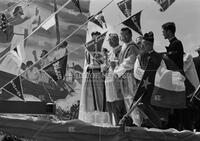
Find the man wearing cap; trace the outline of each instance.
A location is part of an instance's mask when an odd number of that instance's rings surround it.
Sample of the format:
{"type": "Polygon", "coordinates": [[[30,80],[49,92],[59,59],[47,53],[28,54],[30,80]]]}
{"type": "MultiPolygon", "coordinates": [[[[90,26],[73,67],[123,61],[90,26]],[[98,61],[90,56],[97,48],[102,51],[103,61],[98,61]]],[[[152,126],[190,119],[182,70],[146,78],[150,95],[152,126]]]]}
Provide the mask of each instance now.
{"type": "MultiPolygon", "coordinates": [[[[160,65],[162,58],[160,54],[156,52],[155,51],[153,48],[154,41],[154,37],[153,32],[150,31],[150,32],[144,34],[143,38],[141,40],[141,47],[140,54],[138,55],[134,65],[134,75],[137,80],[141,81],[144,73],[146,68],[149,62],[150,63],[151,61],[151,70],[146,70],[147,71],[156,71],[160,65]]],[[[162,120],[165,122],[167,121],[168,111],[167,109],[157,107],[153,107],[156,112],[157,115],[158,113],[160,117],[159,121],[162,117],[162,120]]],[[[150,105],[152,106],[150,102],[151,102],[151,98],[153,90],[153,88],[148,88],[148,90],[143,97],[142,101],[143,105],[150,105]]],[[[147,117],[141,114],[140,115],[140,121],[143,121],[142,126],[144,126],[153,127],[149,121],[150,120],[145,120],[146,118],[147,117]]],[[[163,127],[164,125],[160,125],[158,126],[163,127]]],[[[150,83],[154,83],[154,80],[153,82],[150,83]]],[[[150,76],[153,77],[155,76],[150,76]]],[[[152,84],[151,86],[153,86],[152,84]]],[[[166,123],[165,124],[166,127],[166,123]]]]}
{"type": "MultiPolygon", "coordinates": [[[[120,34],[120,38],[123,43],[122,48],[119,54],[119,64],[114,70],[114,77],[119,78],[120,84],[120,86],[125,103],[126,109],[127,111],[130,107],[132,102],[135,95],[136,89],[137,87],[136,80],[133,75],[133,72],[135,60],[139,52],[138,46],[133,42],[132,37],[132,31],[128,28],[122,28],[120,34]]],[[[133,117],[134,115],[135,114],[131,115],[133,117]]]]}
{"type": "Polygon", "coordinates": [[[106,98],[110,120],[113,125],[118,125],[119,121],[123,116],[125,113],[126,115],[126,109],[125,107],[123,95],[122,95],[120,87],[119,79],[114,78],[113,73],[113,72],[115,68],[118,64],[118,59],[121,48],[121,47],[119,44],[119,38],[117,34],[115,33],[110,33],[109,36],[108,40],[109,44],[112,48],[108,55],[108,58],[106,66],[105,64],[104,70],[108,70],[107,71],[105,79],[106,93],[106,98]],[[115,121],[113,121],[112,115],[114,115],[114,117],[115,121]]]}

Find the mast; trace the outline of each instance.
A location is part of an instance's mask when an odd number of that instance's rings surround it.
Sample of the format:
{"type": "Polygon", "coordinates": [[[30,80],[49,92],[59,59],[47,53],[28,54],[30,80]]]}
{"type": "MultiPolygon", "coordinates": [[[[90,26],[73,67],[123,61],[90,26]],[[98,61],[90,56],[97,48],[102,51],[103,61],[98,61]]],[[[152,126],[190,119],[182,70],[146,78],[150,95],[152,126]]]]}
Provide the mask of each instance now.
{"type": "MultiPolygon", "coordinates": [[[[60,34],[59,27],[58,14],[55,14],[56,30],[57,41],[56,44],[57,46],[60,42],[60,34]]],[[[56,0],[54,0],[54,12],[57,11],[57,4],[56,0]]]]}

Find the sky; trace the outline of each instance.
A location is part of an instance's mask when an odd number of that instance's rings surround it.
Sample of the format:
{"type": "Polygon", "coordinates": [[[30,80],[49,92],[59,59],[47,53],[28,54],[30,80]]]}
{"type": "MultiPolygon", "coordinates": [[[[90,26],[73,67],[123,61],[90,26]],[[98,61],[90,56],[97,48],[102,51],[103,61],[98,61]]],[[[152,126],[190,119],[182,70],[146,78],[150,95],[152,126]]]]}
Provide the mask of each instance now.
{"type": "MultiPolygon", "coordinates": [[[[164,12],[159,12],[160,6],[153,0],[132,0],[132,15],[142,10],[141,19],[141,28],[143,33],[150,32],[148,31],[153,31],[155,40],[154,47],[156,51],[166,51],[164,47],[169,45],[168,41],[163,38],[162,34],[162,30],[161,26],[165,23],[170,21],[171,22],[175,22],[176,26],[176,35],[178,39],[182,41],[184,47],[184,51],[195,56],[198,54],[194,51],[196,50],[200,44],[200,32],[199,28],[200,22],[200,0],[177,0],[164,12]]],[[[125,26],[119,24],[126,19],[117,6],[116,3],[122,0],[116,0],[103,10],[104,16],[109,28],[109,32],[115,32],[119,33],[120,28],[125,26]]],[[[95,13],[107,4],[110,0],[91,0],[90,7],[90,12],[95,13]]],[[[90,24],[90,32],[95,30],[96,26],[94,24],[90,24]]],[[[140,35],[133,31],[133,40],[140,35]]],[[[108,46],[106,43],[104,46],[108,46]]],[[[97,29],[100,30],[102,29],[97,29]]]]}

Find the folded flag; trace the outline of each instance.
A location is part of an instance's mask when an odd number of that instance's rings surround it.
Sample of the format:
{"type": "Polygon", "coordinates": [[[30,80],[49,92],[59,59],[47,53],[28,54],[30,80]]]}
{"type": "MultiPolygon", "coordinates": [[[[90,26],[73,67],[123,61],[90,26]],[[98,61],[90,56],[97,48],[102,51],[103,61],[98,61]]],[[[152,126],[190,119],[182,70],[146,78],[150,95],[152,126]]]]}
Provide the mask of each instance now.
{"type": "Polygon", "coordinates": [[[176,71],[172,71],[167,69],[163,61],[162,60],[160,67],[157,69],[155,77],[154,89],[152,95],[151,100],[151,104],[159,107],[168,108],[177,108],[175,109],[182,108],[186,108],[186,99],[185,90],[186,92],[185,83],[185,78],[180,72],[176,71]]]}

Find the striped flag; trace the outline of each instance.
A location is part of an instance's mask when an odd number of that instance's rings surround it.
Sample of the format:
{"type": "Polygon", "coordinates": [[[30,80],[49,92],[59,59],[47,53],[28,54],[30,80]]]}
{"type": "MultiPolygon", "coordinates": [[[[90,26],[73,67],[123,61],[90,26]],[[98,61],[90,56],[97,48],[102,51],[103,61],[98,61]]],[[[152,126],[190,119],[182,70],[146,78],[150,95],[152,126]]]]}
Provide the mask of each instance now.
{"type": "Polygon", "coordinates": [[[140,62],[138,58],[137,57],[134,72],[135,77],[139,79],[141,81],[134,99],[134,101],[137,101],[144,93],[144,95],[141,101],[143,103],[139,107],[145,114],[149,119],[152,122],[159,127],[160,123],[160,116],[157,112],[155,108],[153,106],[157,107],[166,108],[185,108],[186,106],[186,100],[185,89],[186,91],[184,80],[185,82],[185,77],[178,71],[176,71],[168,70],[165,63],[168,60],[163,60],[161,56],[159,57],[158,53],[153,52],[150,56],[152,57],[147,65],[146,71],[141,67],[142,65],[140,64],[143,56],[142,56],[140,62]]]}
{"type": "Polygon", "coordinates": [[[160,11],[163,12],[167,10],[175,1],[176,0],[153,0],[155,1],[161,6],[160,11]]]}
{"type": "Polygon", "coordinates": [[[154,90],[152,94],[151,100],[151,104],[157,106],[167,108],[177,108],[175,109],[181,108],[185,108],[186,106],[186,97],[185,93],[186,89],[185,84],[185,77],[178,71],[173,71],[166,69],[166,68],[161,62],[161,65],[156,72],[154,86],[154,90]]]}

